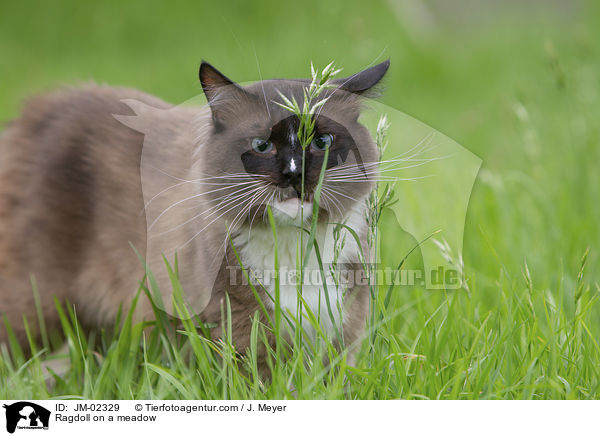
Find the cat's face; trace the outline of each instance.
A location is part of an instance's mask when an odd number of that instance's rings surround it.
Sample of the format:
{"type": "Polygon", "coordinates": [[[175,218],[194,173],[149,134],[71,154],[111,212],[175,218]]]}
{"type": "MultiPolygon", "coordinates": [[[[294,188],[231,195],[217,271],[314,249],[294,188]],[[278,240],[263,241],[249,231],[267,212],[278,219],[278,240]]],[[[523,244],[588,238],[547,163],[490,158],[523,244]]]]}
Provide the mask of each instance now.
{"type": "Polygon", "coordinates": [[[231,203],[228,220],[239,224],[259,216],[268,203],[272,206],[276,218],[282,221],[296,222],[303,197],[304,217],[311,217],[313,197],[328,149],[328,156],[320,203],[320,221],[342,221],[356,203],[363,201],[373,187],[377,168],[378,150],[367,129],[358,122],[362,94],[376,85],[386,72],[390,63],[386,62],[347,78],[338,80],[315,101],[328,97],[327,101],[315,114],[314,140],[303,149],[298,136],[299,118],[277,104],[282,102],[281,94],[302,104],[304,91],[310,84],[308,80],[267,80],[245,87],[233,83],[210,65],[203,63],[200,70],[200,79],[212,112],[212,126],[203,156],[206,161],[202,165],[204,171],[216,177],[223,183],[231,183],[230,190],[222,189],[213,197],[213,202],[231,203]]]}

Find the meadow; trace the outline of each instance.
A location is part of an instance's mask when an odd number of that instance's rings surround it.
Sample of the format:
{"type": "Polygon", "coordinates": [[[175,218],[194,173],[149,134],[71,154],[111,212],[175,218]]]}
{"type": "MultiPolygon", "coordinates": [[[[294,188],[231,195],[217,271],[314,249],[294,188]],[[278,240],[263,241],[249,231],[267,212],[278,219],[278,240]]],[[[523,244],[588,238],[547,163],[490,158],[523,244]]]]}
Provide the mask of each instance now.
{"type": "MultiPolygon", "coordinates": [[[[385,303],[388,288],[378,289],[369,331],[354,364],[325,343],[309,351],[302,346],[282,347],[273,361],[271,381],[259,376],[251,352],[243,360],[227,340],[214,345],[199,336],[191,322],[177,332],[160,315],[151,334],[125,314],[115,331],[86,337],[79,328],[74,312],[67,307],[62,314],[63,329],[68,341],[71,370],[48,387],[42,378],[41,363],[49,357],[41,342],[32,358],[4,351],[0,359],[0,398],[179,399],[596,399],[600,397],[600,203],[600,80],[600,7],[592,2],[508,2],[501,6],[486,1],[473,8],[465,2],[398,3],[346,1],[289,3],[269,0],[258,3],[236,1],[226,4],[191,2],[74,2],[3,5],[0,20],[0,121],[16,117],[24,98],[63,85],[90,81],[135,87],[177,104],[201,93],[196,72],[201,59],[209,61],[237,81],[251,81],[266,77],[308,77],[310,61],[321,67],[333,60],[350,73],[390,57],[392,64],[380,102],[426,124],[450,138],[483,160],[467,208],[462,252],[468,289],[431,291],[418,286],[395,287],[385,303]],[[323,356],[334,364],[325,366],[323,356]]],[[[391,245],[401,257],[410,251],[411,241],[383,222],[378,231],[385,237],[381,261],[393,264],[391,245]]],[[[404,139],[393,135],[387,138],[391,148],[404,139]]],[[[256,324],[254,341],[261,342],[261,327],[256,324]]],[[[412,214],[409,206],[400,213],[412,214]]]]}

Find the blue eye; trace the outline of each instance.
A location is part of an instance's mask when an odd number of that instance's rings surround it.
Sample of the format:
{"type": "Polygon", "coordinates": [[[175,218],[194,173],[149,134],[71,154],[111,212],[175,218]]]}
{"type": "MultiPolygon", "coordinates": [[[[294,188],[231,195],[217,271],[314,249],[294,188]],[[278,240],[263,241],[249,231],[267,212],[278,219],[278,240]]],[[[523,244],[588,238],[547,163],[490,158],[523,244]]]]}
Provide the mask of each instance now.
{"type": "Polygon", "coordinates": [[[271,141],[269,140],[265,140],[261,138],[254,138],[252,141],[252,147],[256,152],[260,153],[264,153],[268,152],[272,149],[273,145],[271,141]]]}
{"type": "Polygon", "coordinates": [[[326,149],[330,147],[333,141],[333,135],[329,134],[325,134],[315,137],[311,143],[311,147],[316,150],[320,151],[324,151],[326,149]]]}

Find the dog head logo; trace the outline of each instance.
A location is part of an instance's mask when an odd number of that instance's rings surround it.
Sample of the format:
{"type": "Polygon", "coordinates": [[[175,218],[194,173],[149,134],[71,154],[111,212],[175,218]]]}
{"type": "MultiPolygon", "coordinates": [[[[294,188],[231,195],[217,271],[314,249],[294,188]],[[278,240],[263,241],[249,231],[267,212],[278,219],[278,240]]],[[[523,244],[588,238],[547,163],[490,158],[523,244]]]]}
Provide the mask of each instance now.
{"type": "Polygon", "coordinates": [[[24,402],[17,402],[11,405],[4,405],[6,416],[6,428],[9,433],[14,433],[17,428],[22,429],[48,429],[50,416],[51,412],[48,410],[34,403],[22,401],[24,402]]]}

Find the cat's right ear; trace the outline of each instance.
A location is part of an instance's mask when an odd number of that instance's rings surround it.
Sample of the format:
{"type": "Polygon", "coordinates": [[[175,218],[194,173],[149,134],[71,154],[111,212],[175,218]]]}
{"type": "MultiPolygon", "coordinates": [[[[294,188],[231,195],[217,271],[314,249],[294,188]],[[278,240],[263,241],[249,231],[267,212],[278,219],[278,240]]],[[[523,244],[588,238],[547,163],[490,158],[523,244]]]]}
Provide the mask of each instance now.
{"type": "Polygon", "coordinates": [[[386,61],[357,73],[349,77],[335,80],[332,82],[338,85],[340,89],[353,93],[361,95],[368,95],[371,90],[379,83],[389,68],[390,64],[390,59],[386,60],[386,61]]]}
{"type": "Polygon", "coordinates": [[[240,101],[241,97],[246,97],[247,93],[240,87],[207,62],[202,60],[199,71],[199,77],[201,85],[211,109],[215,127],[218,131],[224,127],[223,122],[228,110],[228,102],[240,101]]]}

